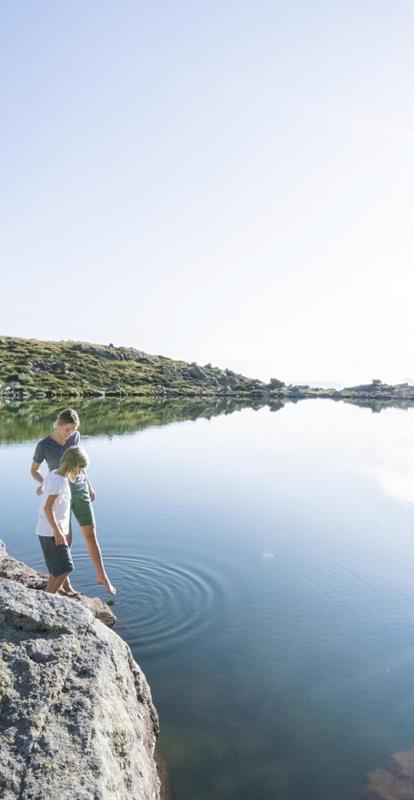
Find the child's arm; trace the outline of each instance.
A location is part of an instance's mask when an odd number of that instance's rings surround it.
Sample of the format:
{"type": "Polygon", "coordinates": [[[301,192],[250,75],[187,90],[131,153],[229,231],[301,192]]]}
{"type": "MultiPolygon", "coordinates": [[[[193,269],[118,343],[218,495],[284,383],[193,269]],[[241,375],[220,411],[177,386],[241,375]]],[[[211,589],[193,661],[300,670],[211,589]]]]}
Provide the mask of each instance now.
{"type": "Polygon", "coordinates": [[[87,477],[87,482],[91,499],[93,502],[96,498],[96,494],[93,488],[90,483],[88,478],[87,477]]]}
{"type": "Polygon", "coordinates": [[[59,526],[55,515],[53,510],[53,506],[55,501],[59,495],[55,494],[53,495],[49,495],[45,503],[44,510],[46,516],[51,526],[55,543],[57,545],[67,544],[66,536],[61,530],[59,526]]]}

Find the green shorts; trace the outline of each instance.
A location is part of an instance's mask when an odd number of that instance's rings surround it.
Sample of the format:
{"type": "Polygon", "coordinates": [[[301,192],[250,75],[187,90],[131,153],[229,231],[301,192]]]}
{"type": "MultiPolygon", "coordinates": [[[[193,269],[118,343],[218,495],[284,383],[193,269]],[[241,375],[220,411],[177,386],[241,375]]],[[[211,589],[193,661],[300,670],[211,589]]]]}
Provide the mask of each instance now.
{"type": "Polygon", "coordinates": [[[71,510],[80,526],[95,525],[95,520],[94,513],[90,496],[89,490],[87,487],[79,491],[72,491],[71,498],[71,510]]]}

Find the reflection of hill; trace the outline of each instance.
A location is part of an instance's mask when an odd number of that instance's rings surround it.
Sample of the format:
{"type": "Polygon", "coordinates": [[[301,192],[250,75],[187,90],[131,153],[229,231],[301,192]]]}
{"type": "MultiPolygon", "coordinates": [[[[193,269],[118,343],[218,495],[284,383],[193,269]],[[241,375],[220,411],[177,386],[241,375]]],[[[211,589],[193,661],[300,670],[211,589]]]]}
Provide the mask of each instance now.
{"type": "MultiPolygon", "coordinates": [[[[133,432],[151,426],[164,425],[175,422],[232,413],[245,407],[257,407],[254,403],[223,398],[206,400],[187,399],[158,401],[153,399],[141,400],[87,400],[76,403],[76,407],[81,419],[81,432],[86,435],[116,435],[133,432]]],[[[38,400],[31,403],[7,403],[0,406],[0,442],[19,442],[37,440],[46,435],[51,429],[58,412],[64,408],[69,406],[71,402],[42,401],[38,400]]]]}
{"type": "MultiPolygon", "coordinates": [[[[181,398],[158,400],[153,398],[131,399],[85,399],[74,404],[81,418],[81,430],[83,434],[92,436],[103,435],[119,435],[136,431],[151,426],[166,425],[171,423],[228,414],[247,408],[258,409],[268,405],[270,411],[279,411],[287,402],[297,403],[306,398],[302,397],[283,398],[239,399],[222,397],[209,399],[181,398]]],[[[19,442],[37,440],[49,432],[59,411],[71,405],[70,399],[57,401],[48,399],[22,403],[16,402],[0,403],[0,442],[19,442]]],[[[334,397],[330,399],[371,409],[375,414],[387,408],[407,409],[414,406],[414,400],[402,400],[334,397]]]]}
{"type": "Polygon", "coordinates": [[[407,409],[414,406],[414,400],[370,399],[353,397],[355,398],[338,398],[348,404],[357,405],[357,406],[371,409],[373,413],[378,413],[388,408],[407,409]]]}
{"type": "MultiPolygon", "coordinates": [[[[299,403],[307,397],[246,399],[223,397],[217,398],[178,398],[166,400],[157,400],[153,398],[131,399],[85,399],[73,404],[81,417],[81,432],[87,436],[109,436],[137,431],[153,425],[167,425],[173,422],[183,422],[201,417],[209,418],[224,414],[231,414],[244,408],[260,409],[267,405],[271,411],[279,411],[287,403],[299,403]]],[[[22,442],[40,439],[50,431],[59,411],[71,405],[70,399],[57,401],[49,399],[21,403],[17,402],[0,403],[0,442],[22,442]]],[[[329,399],[371,409],[375,414],[387,408],[397,408],[406,409],[414,406],[414,400],[381,399],[361,397],[340,397],[336,396],[329,399]]]]}

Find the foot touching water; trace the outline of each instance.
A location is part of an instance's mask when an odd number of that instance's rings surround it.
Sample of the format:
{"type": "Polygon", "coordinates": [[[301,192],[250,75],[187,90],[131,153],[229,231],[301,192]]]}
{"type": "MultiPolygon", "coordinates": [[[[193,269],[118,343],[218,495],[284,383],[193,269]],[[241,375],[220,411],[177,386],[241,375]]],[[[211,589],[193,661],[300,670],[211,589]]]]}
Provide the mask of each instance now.
{"type": "Polygon", "coordinates": [[[104,586],[109,593],[113,595],[117,594],[116,593],[116,589],[111,583],[106,575],[101,575],[103,576],[97,576],[97,583],[104,586]]]}

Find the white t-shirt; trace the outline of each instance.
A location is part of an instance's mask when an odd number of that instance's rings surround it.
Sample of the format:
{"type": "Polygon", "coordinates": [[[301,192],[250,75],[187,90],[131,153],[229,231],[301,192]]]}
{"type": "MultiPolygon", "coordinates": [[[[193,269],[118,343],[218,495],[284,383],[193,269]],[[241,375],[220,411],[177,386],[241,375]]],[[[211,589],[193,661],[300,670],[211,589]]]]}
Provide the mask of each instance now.
{"type": "Polygon", "coordinates": [[[50,495],[58,495],[53,505],[53,511],[56,518],[57,522],[63,533],[67,534],[69,532],[70,512],[71,496],[69,482],[67,478],[58,474],[56,470],[49,473],[45,478],[42,485],[43,491],[41,498],[38,521],[36,528],[36,534],[40,536],[53,536],[53,531],[44,511],[45,503],[50,495]]]}

